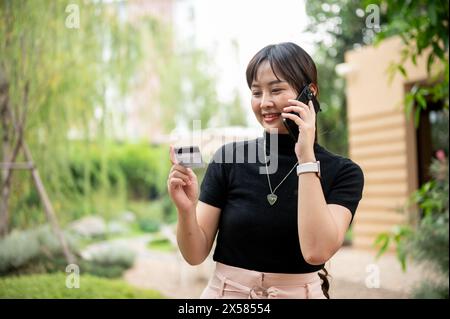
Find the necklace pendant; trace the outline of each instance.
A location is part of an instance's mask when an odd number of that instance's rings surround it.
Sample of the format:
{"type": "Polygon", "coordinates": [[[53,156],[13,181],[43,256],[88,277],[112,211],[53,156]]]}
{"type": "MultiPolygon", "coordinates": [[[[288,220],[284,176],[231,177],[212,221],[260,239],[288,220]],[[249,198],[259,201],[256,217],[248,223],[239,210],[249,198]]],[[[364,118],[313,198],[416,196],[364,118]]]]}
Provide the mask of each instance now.
{"type": "Polygon", "coordinates": [[[275,203],[277,199],[277,195],[276,195],[272,193],[267,195],[267,199],[269,203],[271,206],[275,203]]]}

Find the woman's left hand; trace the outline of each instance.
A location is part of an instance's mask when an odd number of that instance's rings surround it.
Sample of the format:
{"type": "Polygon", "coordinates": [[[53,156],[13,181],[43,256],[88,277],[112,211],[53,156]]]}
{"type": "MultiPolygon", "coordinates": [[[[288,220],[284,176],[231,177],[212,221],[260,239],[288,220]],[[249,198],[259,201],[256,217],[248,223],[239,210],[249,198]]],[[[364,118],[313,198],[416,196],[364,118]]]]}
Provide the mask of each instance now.
{"type": "Polygon", "coordinates": [[[299,133],[298,140],[295,146],[295,152],[300,163],[303,162],[310,162],[315,161],[314,148],[316,115],[312,101],[309,101],[308,105],[305,104],[297,100],[290,100],[289,101],[291,105],[283,109],[283,113],[281,114],[284,118],[288,118],[294,121],[299,127],[299,133]],[[298,113],[299,116],[287,113],[292,111],[298,113]]]}

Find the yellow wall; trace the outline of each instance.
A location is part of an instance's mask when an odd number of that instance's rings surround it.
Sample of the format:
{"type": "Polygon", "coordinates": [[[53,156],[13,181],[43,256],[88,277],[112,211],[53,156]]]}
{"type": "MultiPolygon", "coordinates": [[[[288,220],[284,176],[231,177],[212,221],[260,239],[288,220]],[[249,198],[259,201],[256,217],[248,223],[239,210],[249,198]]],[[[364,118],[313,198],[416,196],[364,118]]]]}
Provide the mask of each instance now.
{"type": "Polygon", "coordinates": [[[378,47],[370,46],[347,52],[345,58],[349,71],[346,75],[347,84],[346,89],[348,109],[349,147],[349,157],[361,166],[365,175],[365,186],[363,196],[354,221],[354,246],[361,248],[370,248],[377,234],[391,229],[394,225],[409,221],[411,213],[399,212],[405,204],[409,195],[417,188],[417,171],[415,131],[413,122],[406,119],[403,104],[406,84],[426,80],[426,56],[416,60],[418,67],[409,62],[405,66],[408,76],[406,80],[398,71],[390,83],[387,69],[392,61],[400,61],[400,54],[403,46],[399,38],[391,38],[381,43],[378,47]]]}

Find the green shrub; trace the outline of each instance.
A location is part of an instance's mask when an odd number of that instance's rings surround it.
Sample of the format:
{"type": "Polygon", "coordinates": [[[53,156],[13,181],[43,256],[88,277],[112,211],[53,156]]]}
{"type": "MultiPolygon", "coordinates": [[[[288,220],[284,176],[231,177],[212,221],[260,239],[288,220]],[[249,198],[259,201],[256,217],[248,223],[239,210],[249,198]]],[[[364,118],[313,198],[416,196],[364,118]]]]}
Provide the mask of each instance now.
{"type": "Polygon", "coordinates": [[[85,259],[79,259],[78,264],[82,273],[88,273],[100,277],[114,278],[121,277],[125,270],[133,266],[136,255],[134,251],[130,250],[126,245],[118,244],[108,244],[100,248],[96,248],[93,252],[89,253],[89,256],[85,259]]]}
{"type": "MultiPolygon", "coordinates": [[[[0,275],[15,275],[58,272],[66,270],[67,262],[64,256],[59,242],[47,224],[35,229],[23,231],[14,231],[11,235],[0,241],[0,275]]],[[[79,245],[75,243],[76,237],[66,232],[66,238],[72,253],[76,255],[78,264],[83,272],[92,274],[98,276],[112,278],[122,276],[123,272],[133,265],[135,257],[135,253],[123,245],[115,245],[113,244],[95,252],[90,260],[83,260],[79,253],[79,245]]]]}
{"type": "MultiPolygon", "coordinates": [[[[161,198],[166,196],[166,181],[170,166],[167,146],[154,146],[147,143],[130,144],[107,143],[103,145],[93,143],[89,144],[76,142],[71,142],[68,158],[68,174],[63,193],[52,197],[55,210],[59,213],[62,224],[89,214],[98,214],[108,219],[124,209],[127,198],[134,200],[144,200],[161,198]]],[[[38,197],[33,185],[28,185],[27,179],[23,176],[20,196],[15,196],[11,201],[12,217],[12,226],[24,228],[37,224],[45,222],[45,216],[38,197]]]]}
{"type": "Polygon", "coordinates": [[[165,222],[164,213],[163,200],[155,200],[150,202],[146,201],[133,201],[128,204],[128,209],[134,212],[136,216],[137,222],[139,229],[145,232],[155,232],[159,230],[161,224],[165,222]]]}
{"type": "Polygon", "coordinates": [[[168,194],[162,199],[162,206],[163,218],[164,222],[169,224],[173,223],[177,221],[178,215],[177,210],[175,205],[172,201],[168,194]]]}
{"type": "MultiPolygon", "coordinates": [[[[62,249],[58,239],[49,226],[50,225],[43,225],[34,229],[21,231],[15,230],[8,236],[0,241],[0,275],[10,273],[25,273],[47,271],[53,269],[52,260],[57,261],[59,257],[63,256],[62,249]]],[[[77,250],[76,242],[74,237],[68,233],[65,233],[65,238],[72,252],[76,254],[77,250]]],[[[59,266],[59,261],[55,263],[59,266]]]]}
{"type": "Polygon", "coordinates": [[[124,245],[110,245],[106,247],[97,251],[93,254],[89,260],[91,262],[94,264],[106,267],[111,266],[118,266],[126,269],[132,266],[134,262],[136,256],[135,252],[131,250],[124,245]]]}
{"type": "Polygon", "coordinates": [[[114,145],[111,149],[109,160],[116,163],[125,177],[129,194],[132,198],[139,199],[154,199],[162,196],[165,192],[166,185],[165,181],[170,167],[170,163],[168,157],[168,146],[153,146],[146,143],[133,144],[129,143],[121,145],[114,145]]]}
{"type": "Polygon", "coordinates": [[[107,151],[100,147],[100,145],[92,144],[88,146],[74,143],[69,165],[71,174],[78,193],[86,195],[85,193],[86,189],[85,178],[87,177],[89,186],[87,190],[92,191],[98,190],[107,183],[110,187],[115,188],[119,186],[124,176],[116,160],[111,157],[111,151],[109,146],[105,147],[107,151]]]}
{"type": "Polygon", "coordinates": [[[149,242],[148,245],[149,248],[152,249],[163,251],[175,251],[176,249],[168,239],[164,237],[157,237],[149,242]]]}
{"type": "Polygon", "coordinates": [[[25,232],[13,231],[10,235],[0,241],[0,274],[6,273],[12,269],[18,268],[20,267],[34,258],[39,255],[39,243],[34,233],[30,232],[25,232]]]}
{"type": "Polygon", "coordinates": [[[138,220],[139,227],[141,231],[152,233],[159,231],[160,227],[160,223],[157,221],[152,219],[146,218],[142,218],[138,220]]]}
{"type": "Polygon", "coordinates": [[[106,152],[100,150],[99,146],[94,144],[90,145],[88,149],[83,145],[76,146],[71,161],[71,169],[72,175],[79,187],[80,192],[82,192],[84,181],[86,164],[90,167],[91,174],[89,182],[94,190],[99,188],[101,184],[100,170],[101,171],[102,160],[107,163],[107,177],[110,184],[114,187],[120,180],[121,176],[124,177],[130,194],[135,198],[139,198],[146,199],[150,196],[159,197],[164,193],[166,186],[165,180],[169,171],[170,165],[167,146],[152,146],[145,143],[132,143],[122,144],[112,143],[107,145],[106,152]]]}
{"type": "Polygon", "coordinates": [[[411,195],[411,201],[416,204],[421,210],[423,216],[419,222],[417,228],[413,229],[409,226],[402,225],[395,228],[393,232],[389,233],[383,233],[378,236],[376,243],[381,247],[378,256],[386,251],[391,241],[397,243],[397,255],[402,265],[403,269],[406,269],[406,261],[408,254],[419,262],[426,263],[427,269],[434,270],[437,279],[430,279],[426,278],[417,289],[413,291],[413,295],[422,298],[448,298],[449,294],[448,276],[449,274],[449,199],[448,195],[449,187],[449,181],[448,162],[446,158],[438,160],[433,160],[429,171],[434,179],[424,184],[415,192],[411,195]]]}
{"type": "MultiPolygon", "coordinates": [[[[72,141],[65,156],[68,160],[64,161],[67,171],[61,186],[52,196],[52,203],[62,225],[90,214],[97,214],[103,217],[108,221],[124,210],[128,200],[146,200],[159,201],[163,198],[162,215],[162,220],[171,222],[176,220],[176,211],[167,194],[167,186],[166,182],[170,166],[168,155],[168,146],[164,145],[157,146],[146,143],[126,143],[122,144],[107,142],[103,144],[72,141]]],[[[29,176],[18,172],[15,181],[19,180],[18,189],[14,189],[10,207],[12,212],[11,223],[12,228],[27,228],[46,222],[45,214],[34,186],[29,181],[29,176]]]]}
{"type": "Polygon", "coordinates": [[[413,199],[423,211],[423,216],[418,228],[413,234],[409,240],[407,246],[413,257],[417,260],[424,263],[433,268],[440,275],[438,279],[434,280],[425,280],[418,289],[414,291],[414,294],[423,298],[442,298],[447,299],[449,296],[449,285],[448,281],[449,269],[449,199],[448,195],[449,189],[449,180],[448,161],[447,158],[440,160],[433,160],[430,170],[433,180],[425,184],[414,194],[413,199]]]}
{"type": "Polygon", "coordinates": [[[46,274],[8,277],[0,278],[0,298],[31,298],[54,299],[58,298],[69,299],[109,299],[131,298],[148,299],[159,299],[166,298],[157,291],[136,289],[130,286],[124,281],[99,278],[85,274],[80,274],[80,287],[70,289],[66,287],[66,273],[55,273],[53,274],[46,274]]]}
{"type": "Polygon", "coordinates": [[[449,286],[448,282],[442,282],[424,281],[418,286],[414,288],[412,297],[416,299],[449,299],[449,286]]]}

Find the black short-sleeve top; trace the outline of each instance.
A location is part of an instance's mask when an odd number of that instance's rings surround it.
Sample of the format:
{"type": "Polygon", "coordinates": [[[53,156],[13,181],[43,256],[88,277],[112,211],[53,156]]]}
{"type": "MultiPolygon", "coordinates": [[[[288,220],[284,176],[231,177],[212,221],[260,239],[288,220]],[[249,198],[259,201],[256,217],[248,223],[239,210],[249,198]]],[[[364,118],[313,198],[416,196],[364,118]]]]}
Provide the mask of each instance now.
{"type": "MultiPolygon", "coordinates": [[[[321,269],[324,265],[310,265],[304,259],[301,252],[298,234],[297,212],[298,198],[298,179],[295,168],[275,192],[278,200],[271,206],[267,200],[267,196],[270,192],[267,176],[267,171],[273,190],[289,172],[297,161],[294,149],[295,143],[289,135],[264,132],[261,137],[251,140],[226,144],[217,150],[208,166],[200,188],[199,200],[203,202],[221,209],[217,239],[213,260],[232,266],[264,272],[281,273],[308,273],[321,269]],[[266,171],[263,149],[266,151],[268,167],[277,168],[266,171]],[[270,166],[273,160],[274,166],[270,166]]],[[[361,168],[349,159],[332,153],[315,142],[314,149],[316,159],[320,161],[322,190],[327,204],[337,204],[348,208],[352,215],[352,221],[362,195],[364,178],[361,168]]]]}

